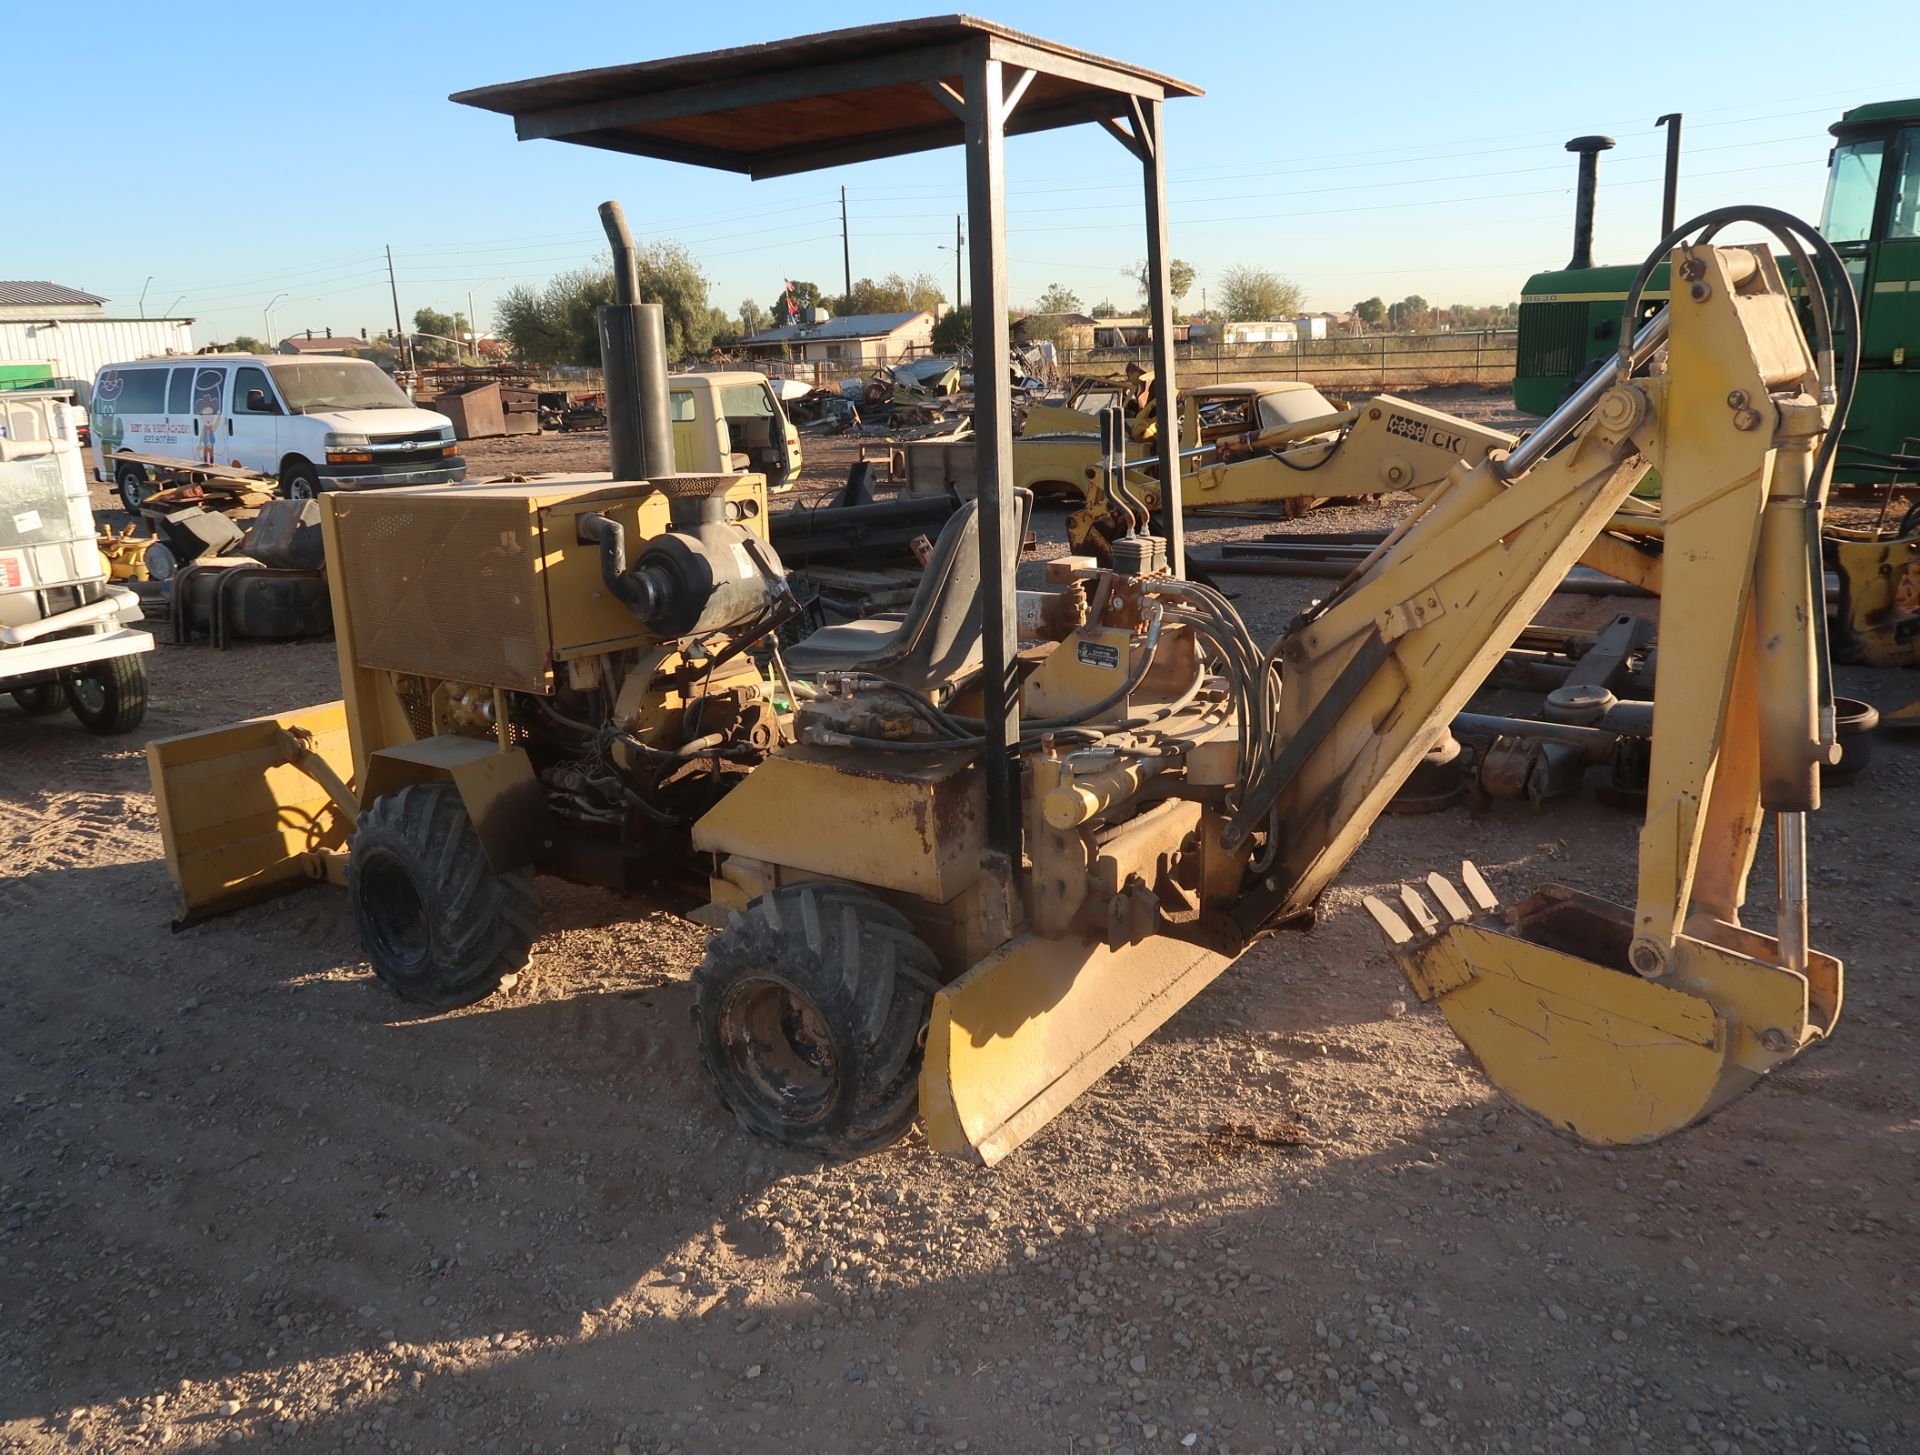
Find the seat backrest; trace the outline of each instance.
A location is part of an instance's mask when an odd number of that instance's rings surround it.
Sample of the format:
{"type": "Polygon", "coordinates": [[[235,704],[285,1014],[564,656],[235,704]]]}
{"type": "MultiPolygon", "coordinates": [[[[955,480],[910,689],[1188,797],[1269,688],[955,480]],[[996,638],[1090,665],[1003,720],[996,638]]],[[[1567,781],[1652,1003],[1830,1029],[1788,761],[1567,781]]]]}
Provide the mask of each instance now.
{"type": "MultiPolygon", "coordinates": [[[[977,660],[983,638],[979,538],[979,503],[977,499],[966,502],[944,526],[903,622],[881,657],[869,665],[868,670],[921,692],[931,692],[967,673],[977,660]]],[[[1031,514],[1032,491],[1016,489],[1016,542],[1023,537],[1031,514]]]]}

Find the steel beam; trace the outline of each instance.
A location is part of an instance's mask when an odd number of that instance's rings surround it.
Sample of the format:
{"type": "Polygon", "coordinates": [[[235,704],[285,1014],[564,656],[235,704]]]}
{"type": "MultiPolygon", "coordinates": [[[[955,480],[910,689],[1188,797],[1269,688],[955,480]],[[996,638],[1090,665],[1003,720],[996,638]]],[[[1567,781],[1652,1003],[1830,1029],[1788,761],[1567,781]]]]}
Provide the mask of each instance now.
{"type": "Polygon", "coordinates": [[[965,74],[967,197],[971,227],[972,351],[974,366],[983,660],[987,842],[989,852],[1005,855],[1009,868],[1016,871],[1020,861],[1019,764],[1014,752],[1019,736],[1014,569],[1018,540],[1011,444],[1012,401],[1007,362],[1010,347],[1005,262],[1005,108],[1003,67],[984,43],[977,48],[965,74]]]}
{"type": "Polygon", "coordinates": [[[1162,132],[1164,111],[1162,101],[1155,96],[1133,101],[1133,112],[1143,171],[1145,198],[1149,316],[1153,344],[1155,405],[1161,431],[1162,533],[1166,542],[1169,570],[1176,578],[1185,576],[1184,523],[1180,484],[1180,452],[1181,426],[1174,366],[1175,356],[1169,274],[1167,198],[1162,132]]]}

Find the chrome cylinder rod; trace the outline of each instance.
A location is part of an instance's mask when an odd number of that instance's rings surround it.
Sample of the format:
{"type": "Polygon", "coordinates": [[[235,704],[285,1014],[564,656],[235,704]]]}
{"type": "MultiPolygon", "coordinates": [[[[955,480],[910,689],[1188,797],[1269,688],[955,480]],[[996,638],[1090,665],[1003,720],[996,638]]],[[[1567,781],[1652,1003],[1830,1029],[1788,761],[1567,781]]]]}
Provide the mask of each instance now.
{"type": "MultiPolygon", "coordinates": [[[[1574,431],[1616,381],[1614,367],[1603,367],[1591,376],[1505,458],[1493,462],[1492,470],[1499,479],[1512,480],[1531,468],[1574,431]]],[[[1635,335],[1630,355],[1636,367],[1645,361],[1667,338],[1670,311],[1664,305],[1635,335]]]]}
{"type": "Polygon", "coordinates": [[[1785,968],[1805,974],[1809,964],[1808,898],[1806,847],[1806,813],[1799,811],[1779,812],[1775,818],[1778,890],[1778,937],[1781,961],[1785,968]]]}

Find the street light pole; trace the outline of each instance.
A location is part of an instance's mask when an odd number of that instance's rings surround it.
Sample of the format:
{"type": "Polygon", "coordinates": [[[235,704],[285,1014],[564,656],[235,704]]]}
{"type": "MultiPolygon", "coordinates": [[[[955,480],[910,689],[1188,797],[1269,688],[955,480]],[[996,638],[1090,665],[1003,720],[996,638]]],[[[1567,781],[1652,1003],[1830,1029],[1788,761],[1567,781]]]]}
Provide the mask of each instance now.
{"type": "Polygon", "coordinates": [[[289,291],[283,291],[268,302],[263,311],[265,326],[266,337],[263,341],[270,352],[275,346],[272,335],[274,331],[272,319],[274,308],[281,301],[290,296],[289,291]]]}
{"type": "Polygon", "coordinates": [[[153,280],[153,275],[148,275],[141,292],[138,306],[140,317],[144,320],[146,316],[144,304],[148,288],[153,280]]]}
{"type": "Polygon", "coordinates": [[[469,347],[477,364],[481,360],[477,345],[477,318],[474,305],[474,295],[477,290],[497,281],[505,281],[505,274],[482,280],[467,290],[468,308],[467,319],[469,347]]]}

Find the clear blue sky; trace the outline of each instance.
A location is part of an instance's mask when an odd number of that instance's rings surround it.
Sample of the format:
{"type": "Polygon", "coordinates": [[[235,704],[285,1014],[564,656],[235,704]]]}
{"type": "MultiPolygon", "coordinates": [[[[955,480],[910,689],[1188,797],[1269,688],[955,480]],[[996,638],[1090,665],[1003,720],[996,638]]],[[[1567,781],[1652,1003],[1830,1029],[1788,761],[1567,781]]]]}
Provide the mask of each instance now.
{"type": "MultiPolygon", "coordinates": [[[[402,308],[464,309],[472,287],[481,323],[508,282],[537,282],[600,251],[596,204],[619,197],[640,234],[678,237],[702,260],[717,307],[771,298],[787,276],[840,286],[839,186],[849,187],[855,276],[930,271],[951,288],[953,214],[962,207],[958,150],[766,183],[550,142],[515,142],[508,119],[447,102],[456,89],[942,10],[846,0],[829,7],[573,0],[547,8],[514,3],[251,5],[173,11],[145,0],[94,0],[82,15],[47,4],[9,6],[0,126],[50,149],[44,168],[16,165],[10,220],[0,232],[0,277],[47,278],[109,296],[113,310],[195,315],[197,343],[264,332],[263,308],[279,293],[275,332],[391,326],[383,247],[394,246],[402,308]]],[[[1603,159],[1597,252],[1602,261],[1636,260],[1659,222],[1662,111],[1686,113],[1681,215],[1731,201],[1762,201],[1817,216],[1830,124],[1846,106],[1920,91],[1908,51],[1861,42],[1910,32],[1913,0],[1854,0],[1840,29],[1811,38],[1805,6],[1758,0],[1738,12],[1702,10],[1693,28],[1670,3],[1569,7],[1514,3],[1350,5],[1033,3],[981,12],[1020,29],[1179,75],[1208,94],[1169,105],[1173,251],[1200,269],[1190,309],[1211,277],[1238,261],[1268,267],[1303,284],[1310,307],[1340,310],[1371,294],[1473,304],[1514,299],[1527,272],[1567,261],[1574,165],[1561,143],[1577,133],[1609,132],[1621,145],[1603,159]]],[[[1091,303],[1134,304],[1122,268],[1142,255],[1136,171],[1104,133],[1083,129],[1016,140],[1009,146],[1011,297],[1026,302],[1057,280],[1091,303]]]]}

